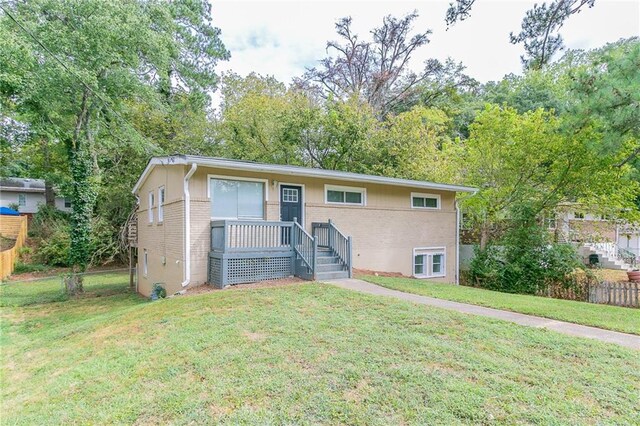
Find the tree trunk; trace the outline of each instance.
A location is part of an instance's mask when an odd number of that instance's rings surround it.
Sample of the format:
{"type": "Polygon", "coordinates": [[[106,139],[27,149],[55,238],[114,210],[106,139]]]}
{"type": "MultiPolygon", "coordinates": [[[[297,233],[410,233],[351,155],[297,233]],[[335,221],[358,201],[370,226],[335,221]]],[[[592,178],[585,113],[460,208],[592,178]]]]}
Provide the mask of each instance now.
{"type": "Polygon", "coordinates": [[[485,221],[486,222],[482,222],[481,226],[480,243],[479,245],[481,250],[485,250],[488,240],[489,234],[488,223],[485,221]]]}
{"type": "Polygon", "coordinates": [[[55,195],[52,184],[49,180],[45,180],[45,197],[46,205],[50,207],[55,207],[55,195]]]}
{"type": "Polygon", "coordinates": [[[76,295],[80,294],[84,292],[83,285],[83,275],[79,274],[80,270],[78,267],[74,266],[73,273],[69,275],[64,278],[65,290],[67,294],[72,295],[76,295]]]}

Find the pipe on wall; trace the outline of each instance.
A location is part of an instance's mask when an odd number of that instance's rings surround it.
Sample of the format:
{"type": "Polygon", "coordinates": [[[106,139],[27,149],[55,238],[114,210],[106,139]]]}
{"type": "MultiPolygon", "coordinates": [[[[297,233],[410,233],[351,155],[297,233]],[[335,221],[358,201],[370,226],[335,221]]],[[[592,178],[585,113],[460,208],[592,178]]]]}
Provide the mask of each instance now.
{"type": "Polygon", "coordinates": [[[190,254],[191,248],[190,239],[190,194],[189,185],[190,179],[197,169],[197,163],[192,163],[190,170],[185,176],[183,181],[184,207],[185,222],[184,229],[185,234],[184,239],[185,244],[184,251],[185,256],[184,265],[184,280],[181,285],[183,289],[190,284],[191,278],[191,261],[190,254]]]}

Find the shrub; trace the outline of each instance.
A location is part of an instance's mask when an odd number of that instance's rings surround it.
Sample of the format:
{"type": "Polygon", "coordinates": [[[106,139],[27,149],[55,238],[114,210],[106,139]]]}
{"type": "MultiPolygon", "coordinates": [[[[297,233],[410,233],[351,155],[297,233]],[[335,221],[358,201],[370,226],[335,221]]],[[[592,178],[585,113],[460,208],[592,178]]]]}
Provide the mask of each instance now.
{"type": "Polygon", "coordinates": [[[28,273],[37,272],[41,272],[46,271],[50,269],[50,267],[46,265],[38,264],[27,263],[17,262],[14,269],[14,274],[28,273]]]}
{"type": "Polygon", "coordinates": [[[531,209],[524,207],[514,213],[513,225],[505,234],[500,250],[494,247],[475,250],[475,256],[470,265],[470,275],[474,285],[489,289],[513,293],[536,294],[546,294],[550,286],[564,288],[577,288],[582,285],[576,278],[575,272],[585,269],[575,248],[568,244],[551,243],[548,232],[540,226],[531,209]]]}
{"type": "Polygon", "coordinates": [[[34,260],[43,264],[53,266],[59,266],[64,267],[69,265],[70,240],[69,231],[69,226],[65,223],[56,221],[55,225],[50,225],[49,233],[48,237],[40,241],[37,251],[34,256],[34,260]]]}

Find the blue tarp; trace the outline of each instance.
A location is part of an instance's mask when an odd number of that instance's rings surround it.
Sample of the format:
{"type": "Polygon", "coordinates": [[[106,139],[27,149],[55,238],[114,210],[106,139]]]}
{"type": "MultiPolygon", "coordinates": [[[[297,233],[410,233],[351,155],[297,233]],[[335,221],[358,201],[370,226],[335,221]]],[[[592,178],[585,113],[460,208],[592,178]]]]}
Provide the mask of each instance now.
{"type": "Polygon", "coordinates": [[[4,215],[19,216],[19,212],[16,211],[7,207],[0,207],[0,215],[4,215]]]}

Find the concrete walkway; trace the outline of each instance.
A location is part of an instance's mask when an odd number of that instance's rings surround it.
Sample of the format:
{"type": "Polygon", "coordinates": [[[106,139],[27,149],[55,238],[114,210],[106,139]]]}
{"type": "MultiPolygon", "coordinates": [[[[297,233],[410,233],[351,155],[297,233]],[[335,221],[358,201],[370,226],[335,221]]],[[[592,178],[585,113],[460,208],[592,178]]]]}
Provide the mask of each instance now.
{"type": "Polygon", "coordinates": [[[534,316],[446,300],[408,293],[390,289],[357,279],[340,279],[325,282],[343,288],[369,294],[396,298],[420,304],[458,311],[459,312],[504,320],[529,327],[544,328],[569,335],[594,339],[623,346],[634,349],[640,350],[640,336],[612,331],[534,316]]]}

